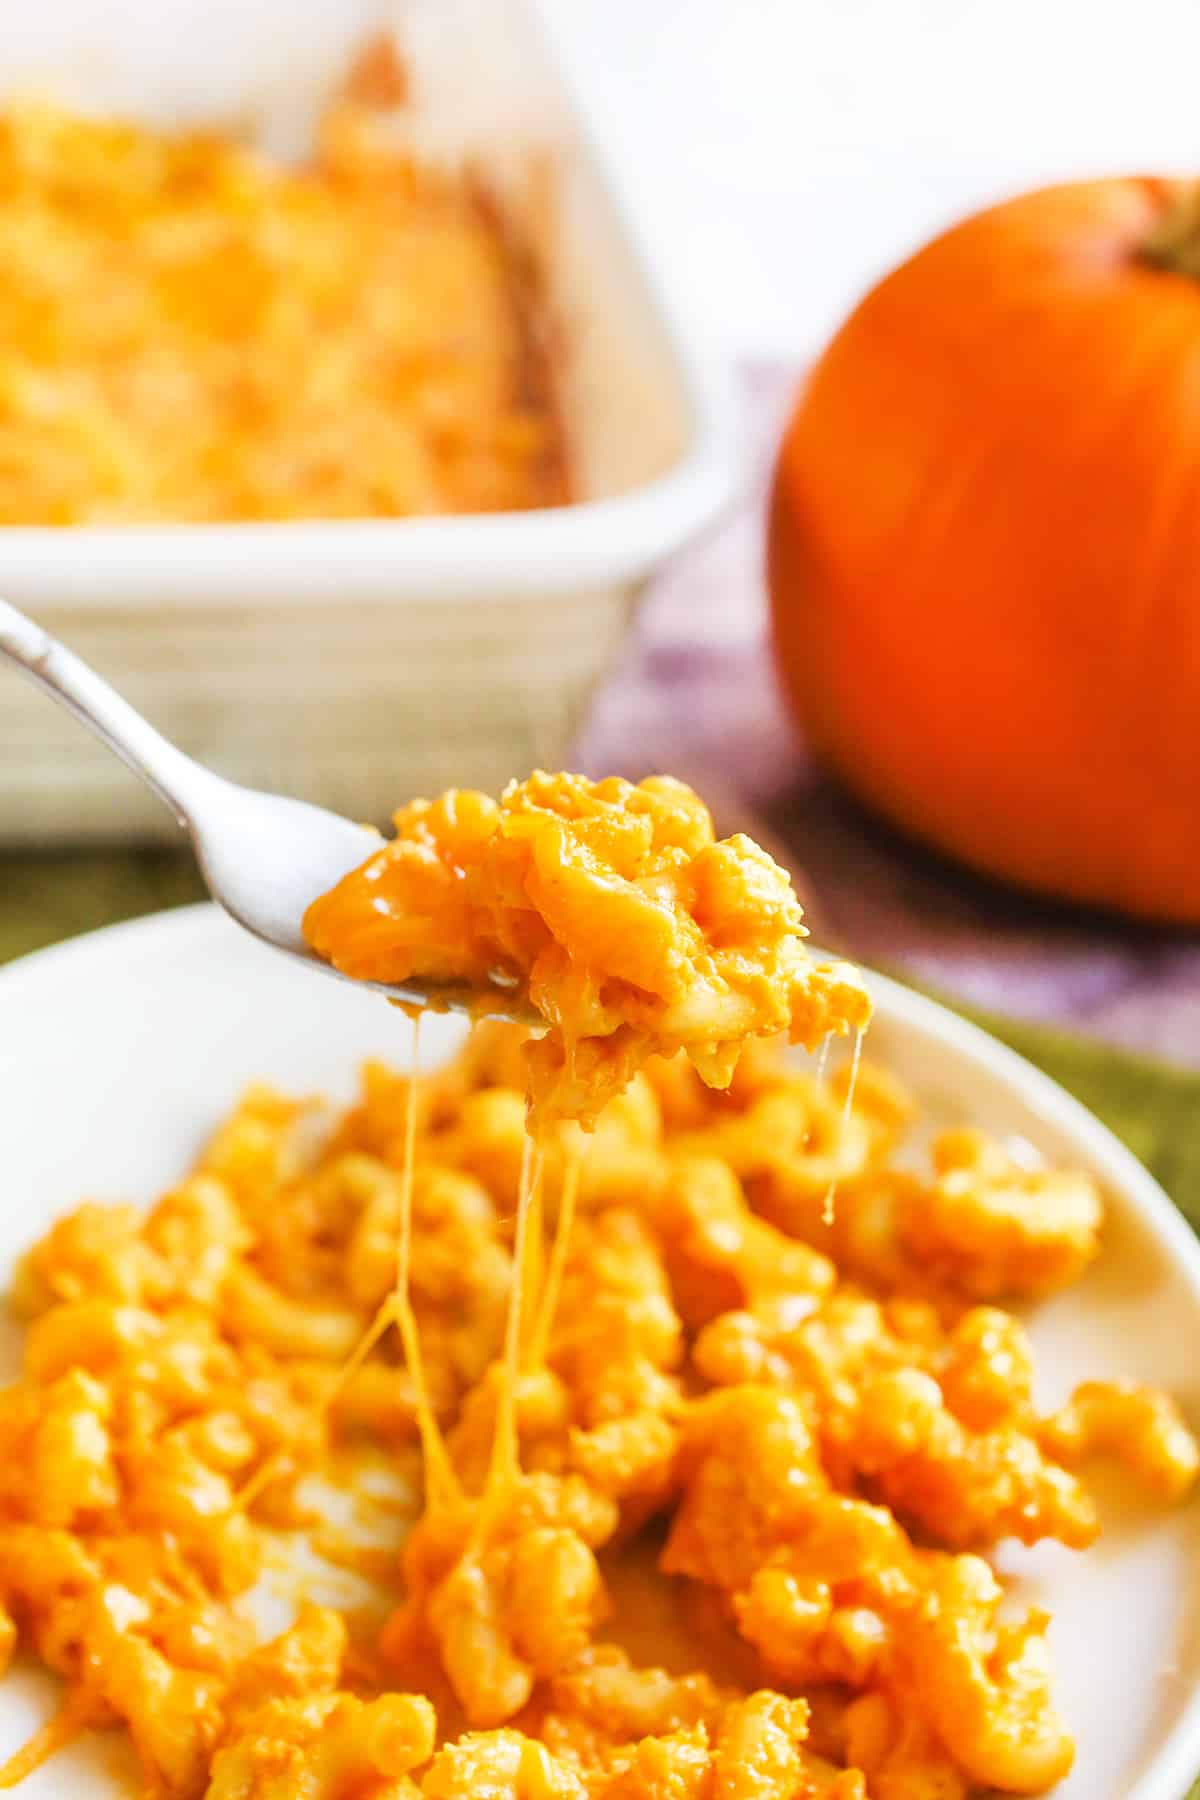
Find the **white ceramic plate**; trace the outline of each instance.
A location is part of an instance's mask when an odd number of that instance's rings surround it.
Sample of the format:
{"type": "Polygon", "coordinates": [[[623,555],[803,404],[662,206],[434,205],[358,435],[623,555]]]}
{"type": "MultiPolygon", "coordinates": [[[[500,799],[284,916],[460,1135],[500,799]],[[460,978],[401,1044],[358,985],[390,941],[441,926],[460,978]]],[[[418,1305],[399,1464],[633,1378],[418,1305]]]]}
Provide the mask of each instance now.
{"type": "MultiPolygon", "coordinates": [[[[197,907],[105,931],[30,958],[0,973],[0,1270],[54,1218],[82,1198],[149,1200],[176,1177],[244,1084],[259,1077],[289,1088],[350,1094],[358,1063],[369,1054],[402,1061],[407,1041],[404,1023],[376,998],[306,973],[255,944],[211,907],[197,907]]],[[[940,1121],[971,1119],[995,1132],[1021,1135],[1048,1155],[1090,1167],[1106,1187],[1110,1208],[1104,1254],[1084,1284],[1036,1310],[1032,1324],[1048,1403],[1086,1376],[1127,1373],[1163,1384],[1200,1420],[1200,1248],[1159,1188],[1107,1131],[1051,1082],[977,1030],[892,983],[878,979],[870,1053],[899,1071],[940,1121]]],[[[1098,1547],[1081,1557],[1054,1546],[1004,1556],[1004,1564],[1055,1613],[1052,1637],[1061,1706],[1079,1742],[1078,1763],[1058,1800],[1182,1800],[1200,1761],[1200,1503],[1156,1513],[1116,1486],[1103,1492],[1106,1529],[1098,1547]]],[[[129,1794],[111,1736],[80,1743],[27,1782],[25,1800],[129,1794]]],[[[0,1684],[0,1758],[15,1748],[50,1709],[51,1686],[31,1670],[19,1669],[0,1684]]],[[[432,1020],[425,1036],[430,1055],[446,1053],[458,1036],[452,1022],[432,1020]]],[[[15,1368],[17,1335],[4,1323],[0,1354],[15,1368]]]]}

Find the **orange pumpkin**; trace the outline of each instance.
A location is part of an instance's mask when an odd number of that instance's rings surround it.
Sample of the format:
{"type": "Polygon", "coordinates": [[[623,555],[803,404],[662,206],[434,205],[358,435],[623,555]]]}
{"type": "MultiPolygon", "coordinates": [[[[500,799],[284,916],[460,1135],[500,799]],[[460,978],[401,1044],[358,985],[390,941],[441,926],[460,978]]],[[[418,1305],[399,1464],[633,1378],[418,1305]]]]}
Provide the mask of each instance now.
{"type": "Polygon", "coordinates": [[[779,455],[771,509],[768,566],[775,638],[785,686],[812,745],[869,804],[916,835],[979,868],[1041,891],[1162,920],[1200,921],[1200,188],[1117,178],[1034,192],[968,219],[923,249],[870,293],[822,356],[801,398],[779,455]]]}

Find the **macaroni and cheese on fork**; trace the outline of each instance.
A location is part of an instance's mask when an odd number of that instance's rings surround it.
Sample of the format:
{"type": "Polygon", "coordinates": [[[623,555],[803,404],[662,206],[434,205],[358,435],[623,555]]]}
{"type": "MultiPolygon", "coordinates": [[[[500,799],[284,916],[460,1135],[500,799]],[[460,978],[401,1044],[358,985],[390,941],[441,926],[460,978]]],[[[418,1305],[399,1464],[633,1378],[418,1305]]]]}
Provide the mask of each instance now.
{"type": "Polygon", "coordinates": [[[452,791],[433,801],[415,801],[395,815],[396,836],[307,911],[304,931],[313,947],[347,975],[393,984],[416,977],[520,996],[545,1020],[545,1034],[528,1048],[532,1114],[594,1120],[650,1054],[682,1050],[707,1083],[726,1087],[746,1041],[780,1034],[813,1049],[828,1035],[861,1031],[870,1016],[870,1001],[858,973],[846,964],[817,962],[806,949],[802,910],[786,872],[744,834],[718,842],[707,807],[685,784],[662,776],[632,783],[539,772],[493,799],[473,791],[452,791]]]}

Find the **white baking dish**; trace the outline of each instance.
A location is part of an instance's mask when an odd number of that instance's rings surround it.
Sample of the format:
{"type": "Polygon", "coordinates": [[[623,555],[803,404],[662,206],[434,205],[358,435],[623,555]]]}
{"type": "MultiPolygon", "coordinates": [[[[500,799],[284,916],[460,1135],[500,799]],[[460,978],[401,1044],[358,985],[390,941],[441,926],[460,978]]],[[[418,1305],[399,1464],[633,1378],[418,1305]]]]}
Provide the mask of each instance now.
{"type": "MultiPolygon", "coordinates": [[[[539,251],[562,351],[561,394],[579,502],[559,509],[492,517],[294,524],[0,529],[0,591],[73,645],[188,751],[242,780],[293,792],[362,817],[381,817],[409,795],[455,783],[494,786],[538,761],[558,760],[580,705],[616,647],[647,576],[722,507],[736,481],[730,395],[721,371],[698,353],[679,297],[618,210],[603,161],[582,124],[587,95],[570,95],[547,54],[535,13],[521,0],[256,0],[213,7],[208,0],[48,0],[0,12],[0,94],[41,88],[74,104],[156,120],[246,125],[281,154],[302,154],[315,117],[358,46],[383,27],[393,31],[414,83],[414,131],[427,153],[476,162],[539,251]]],[[[157,836],[171,829],[167,815],[105,754],[23,683],[0,686],[0,842],[28,844],[157,836]]]]}

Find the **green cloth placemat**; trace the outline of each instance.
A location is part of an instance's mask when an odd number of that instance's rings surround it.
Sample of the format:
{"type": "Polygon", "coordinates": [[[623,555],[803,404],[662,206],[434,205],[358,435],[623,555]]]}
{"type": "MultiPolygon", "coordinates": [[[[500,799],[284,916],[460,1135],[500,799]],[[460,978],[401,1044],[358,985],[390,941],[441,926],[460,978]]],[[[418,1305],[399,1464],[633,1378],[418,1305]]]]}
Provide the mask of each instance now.
{"type": "Polygon", "coordinates": [[[60,853],[7,854],[0,857],[0,963],[96,928],[207,897],[191,853],[169,847],[133,851],[76,851],[60,853]]]}
{"type": "MultiPolygon", "coordinates": [[[[1055,1030],[986,1015],[955,1006],[1046,1072],[1104,1121],[1156,1176],[1196,1230],[1200,1226],[1200,1076],[1055,1030]]],[[[88,852],[57,855],[19,855],[0,858],[0,962],[97,927],[205,897],[191,856],[171,849],[130,852],[88,852]]],[[[1199,1782],[1180,1800],[1200,1800],[1199,1782]]]]}

